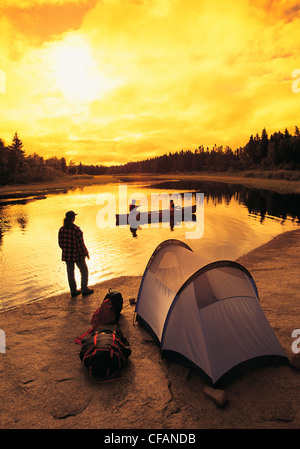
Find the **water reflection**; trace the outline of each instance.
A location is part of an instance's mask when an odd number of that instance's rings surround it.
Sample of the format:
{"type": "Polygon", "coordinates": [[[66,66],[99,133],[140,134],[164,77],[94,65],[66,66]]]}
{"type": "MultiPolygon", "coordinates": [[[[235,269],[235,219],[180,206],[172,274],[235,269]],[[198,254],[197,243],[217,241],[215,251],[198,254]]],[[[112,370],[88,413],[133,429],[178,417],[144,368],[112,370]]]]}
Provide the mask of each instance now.
{"type": "Polygon", "coordinates": [[[27,212],[22,208],[20,208],[16,211],[12,211],[8,206],[4,207],[2,206],[0,209],[0,245],[4,234],[12,229],[13,226],[17,224],[22,231],[25,232],[28,225],[29,218],[27,212]]]}
{"type": "Polygon", "coordinates": [[[25,214],[23,214],[18,217],[17,216],[17,221],[19,225],[21,230],[22,230],[24,233],[28,224],[28,216],[25,214]]]}
{"type": "Polygon", "coordinates": [[[2,241],[4,233],[8,231],[10,229],[11,225],[10,220],[5,217],[5,213],[0,209],[0,246],[2,243],[2,241]]]}
{"type": "Polygon", "coordinates": [[[58,246],[57,235],[66,211],[73,210],[77,213],[77,224],[83,230],[86,244],[91,256],[88,262],[90,277],[90,285],[120,276],[133,275],[142,275],[149,258],[158,244],[167,239],[174,238],[184,241],[196,252],[210,260],[229,259],[234,260],[282,232],[297,228],[299,221],[299,195],[281,195],[271,192],[249,189],[242,186],[208,182],[192,182],[142,183],[127,183],[129,197],[137,192],[146,195],[148,202],[153,193],[173,195],[186,192],[204,193],[204,235],[200,237],[187,237],[187,222],[177,226],[172,221],[159,223],[155,226],[138,226],[136,230],[127,225],[104,229],[98,226],[97,217],[100,208],[98,200],[100,194],[111,193],[119,203],[119,184],[109,184],[70,190],[68,193],[50,194],[46,198],[24,203],[4,204],[0,202],[0,268],[1,274],[0,297],[0,310],[23,303],[68,291],[65,267],[61,260],[61,251],[58,246]]]}
{"type": "MultiPolygon", "coordinates": [[[[182,223],[179,221],[175,221],[174,214],[171,214],[169,219],[163,221],[168,223],[170,227],[170,231],[174,231],[176,229],[174,229],[176,225],[178,226],[182,223]]],[[[129,226],[130,233],[131,233],[133,238],[137,238],[138,236],[138,231],[142,229],[142,227],[140,226],[135,227],[129,226]]],[[[196,214],[193,214],[192,219],[192,221],[196,222],[196,214]]]]}
{"type": "Polygon", "coordinates": [[[130,227],[130,231],[132,235],[133,238],[137,238],[137,232],[139,228],[138,226],[138,228],[132,227],[130,227]]]}
{"type": "Polygon", "coordinates": [[[151,188],[156,188],[169,190],[170,189],[174,190],[178,189],[187,190],[198,192],[204,192],[206,203],[210,202],[215,205],[223,203],[229,205],[232,199],[236,200],[238,203],[246,206],[248,210],[249,214],[257,215],[261,217],[261,222],[263,222],[266,216],[271,216],[280,218],[284,222],[288,216],[300,223],[300,211],[299,204],[300,196],[296,194],[281,194],[267,190],[257,189],[252,189],[239,184],[230,184],[222,182],[204,181],[172,181],[156,184],[151,188]]]}

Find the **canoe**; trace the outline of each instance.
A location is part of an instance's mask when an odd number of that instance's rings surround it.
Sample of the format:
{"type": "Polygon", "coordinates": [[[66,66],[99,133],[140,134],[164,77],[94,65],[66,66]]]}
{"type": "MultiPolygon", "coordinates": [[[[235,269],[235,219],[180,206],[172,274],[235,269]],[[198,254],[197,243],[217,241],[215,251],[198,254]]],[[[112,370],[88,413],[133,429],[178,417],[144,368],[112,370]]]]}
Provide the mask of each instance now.
{"type": "Polygon", "coordinates": [[[196,221],[196,214],[195,216],[196,209],[196,205],[188,207],[182,208],[177,208],[174,210],[167,210],[151,211],[139,212],[134,210],[129,214],[116,214],[116,224],[117,226],[121,225],[134,224],[140,225],[145,224],[151,224],[165,222],[171,222],[191,221],[189,220],[196,221]]]}

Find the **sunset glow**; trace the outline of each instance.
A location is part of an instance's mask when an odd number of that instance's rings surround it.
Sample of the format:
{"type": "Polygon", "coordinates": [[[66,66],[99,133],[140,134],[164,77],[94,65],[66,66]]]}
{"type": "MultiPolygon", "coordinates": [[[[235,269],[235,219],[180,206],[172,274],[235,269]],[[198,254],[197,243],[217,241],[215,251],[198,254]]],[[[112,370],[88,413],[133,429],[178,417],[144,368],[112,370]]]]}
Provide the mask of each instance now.
{"type": "Polygon", "coordinates": [[[287,128],[293,133],[295,125],[299,125],[298,114],[300,103],[299,83],[300,57],[300,3],[296,1],[248,0],[237,1],[179,0],[81,0],[3,0],[0,7],[0,138],[9,144],[16,130],[22,139],[27,154],[38,153],[46,158],[54,156],[63,157],[76,163],[115,164],[187,149],[193,150],[199,146],[228,145],[234,150],[246,143],[251,134],[261,133],[264,127],[271,133],[287,128]]]}
{"type": "Polygon", "coordinates": [[[61,91],[66,100],[71,103],[88,103],[101,97],[114,87],[114,81],[103,76],[100,69],[98,68],[96,59],[93,57],[90,46],[76,35],[71,36],[63,42],[58,44],[54,56],[54,74],[56,81],[57,88],[61,91]]]}
{"type": "Polygon", "coordinates": [[[70,102],[78,100],[89,101],[93,99],[97,96],[96,89],[97,85],[95,77],[93,75],[93,62],[88,49],[83,46],[74,45],[70,44],[65,46],[62,44],[57,51],[57,64],[55,70],[55,75],[58,87],[70,102]]]}

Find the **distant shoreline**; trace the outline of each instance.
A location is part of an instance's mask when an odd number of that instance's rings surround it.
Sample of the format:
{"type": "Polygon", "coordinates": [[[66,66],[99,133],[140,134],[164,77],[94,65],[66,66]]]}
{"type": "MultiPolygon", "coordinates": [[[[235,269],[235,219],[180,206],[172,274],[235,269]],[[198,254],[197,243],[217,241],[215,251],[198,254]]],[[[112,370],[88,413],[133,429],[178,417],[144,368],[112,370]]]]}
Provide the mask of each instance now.
{"type": "Polygon", "coordinates": [[[123,181],[146,180],[163,180],[202,181],[222,182],[230,184],[241,184],[248,187],[273,191],[282,194],[300,194],[300,180],[279,179],[255,176],[247,176],[240,173],[235,174],[223,173],[173,173],[169,174],[139,174],[119,175],[119,179],[123,181]]]}
{"type": "Polygon", "coordinates": [[[0,187],[0,199],[25,198],[53,193],[58,193],[77,188],[88,186],[90,185],[105,184],[119,181],[117,177],[108,175],[90,176],[86,175],[80,176],[75,175],[51,182],[39,183],[34,183],[18,185],[8,185],[0,187]]]}
{"type": "Polygon", "coordinates": [[[238,174],[231,174],[225,173],[221,174],[211,173],[212,174],[192,173],[151,174],[146,173],[144,174],[108,175],[87,176],[89,175],[75,175],[51,182],[26,184],[22,185],[9,185],[0,187],[0,199],[26,198],[49,194],[58,193],[85,186],[94,185],[123,182],[130,182],[142,180],[144,181],[159,180],[206,181],[222,182],[232,184],[241,184],[248,187],[273,191],[282,194],[300,194],[300,181],[283,179],[274,179],[258,177],[249,177],[238,174]]]}

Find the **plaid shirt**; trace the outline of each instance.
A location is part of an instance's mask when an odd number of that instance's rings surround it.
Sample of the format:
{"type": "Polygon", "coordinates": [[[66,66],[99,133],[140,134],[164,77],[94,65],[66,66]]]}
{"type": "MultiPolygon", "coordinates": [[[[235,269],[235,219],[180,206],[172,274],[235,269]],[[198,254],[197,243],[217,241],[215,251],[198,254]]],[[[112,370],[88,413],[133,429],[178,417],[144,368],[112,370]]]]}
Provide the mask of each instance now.
{"type": "Polygon", "coordinates": [[[69,229],[63,226],[59,229],[58,239],[59,245],[62,250],[62,261],[73,261],[82,260],[88,255],[88,251],[84,243],[83,234],[80,228],[73,223],[69,229]]]}

